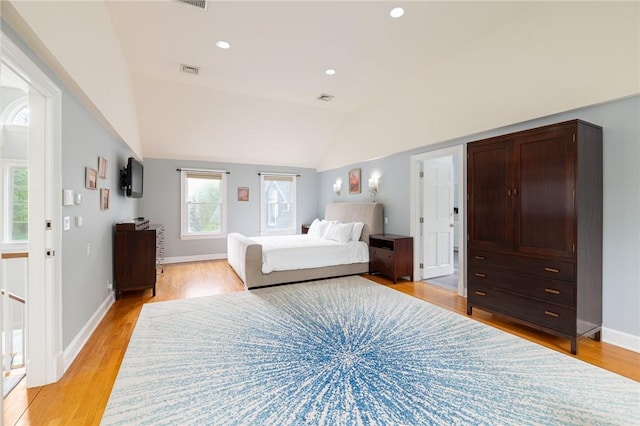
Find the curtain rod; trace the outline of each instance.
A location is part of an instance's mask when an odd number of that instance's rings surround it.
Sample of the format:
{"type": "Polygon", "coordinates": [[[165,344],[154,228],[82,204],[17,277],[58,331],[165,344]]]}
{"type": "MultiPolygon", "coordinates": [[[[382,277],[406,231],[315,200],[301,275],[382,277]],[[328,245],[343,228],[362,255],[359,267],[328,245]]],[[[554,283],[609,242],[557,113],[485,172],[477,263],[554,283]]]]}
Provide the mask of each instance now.
{"type": "Polygon", "coordinates": [[[225,170],[219,170],[205,169],[185,168],[177,168],[176,171],[180,172],[184,171],[201,172],[216,172],[221,173],[230,174],[230,172],[225,170]]]}
{"type": "Polygon", "coordinates": [[[269,172],[258,172],[257,175],[266,175],[285,176],[293,176],[298,177],[302,176],[300,174],[292,173],[287,173],[269,172]]]}

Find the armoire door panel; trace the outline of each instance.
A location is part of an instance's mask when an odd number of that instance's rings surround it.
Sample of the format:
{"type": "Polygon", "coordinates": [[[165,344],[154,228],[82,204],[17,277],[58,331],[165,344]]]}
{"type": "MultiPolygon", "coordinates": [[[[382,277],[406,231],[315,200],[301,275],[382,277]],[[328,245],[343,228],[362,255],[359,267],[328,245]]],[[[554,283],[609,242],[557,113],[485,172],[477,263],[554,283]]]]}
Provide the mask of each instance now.
{"type": "Polygon", "coordinates": [[[574,197],[575,175],[573,131],[569,129],[562,132],[554,132],[544,137],[534,136],[516,140],[514,147],[515,162],[520,166],[514,171],[516,194],[514,198],[515,217],[514,224],[514,248],[516,252],[570,258],[574,257],[573,246],[575,242],[574,197]]]}
{"type": "Polygon", "coordinates": [[[511,247],[513,243],[512,221],[513,219],[512,210],[510,165],[512,153],[510,141],[504,141],[499,143],[479,144],[468,149],[468,191],[469,195],[468,222],[469,245],[478,248],[492,248],[511,247]]]}

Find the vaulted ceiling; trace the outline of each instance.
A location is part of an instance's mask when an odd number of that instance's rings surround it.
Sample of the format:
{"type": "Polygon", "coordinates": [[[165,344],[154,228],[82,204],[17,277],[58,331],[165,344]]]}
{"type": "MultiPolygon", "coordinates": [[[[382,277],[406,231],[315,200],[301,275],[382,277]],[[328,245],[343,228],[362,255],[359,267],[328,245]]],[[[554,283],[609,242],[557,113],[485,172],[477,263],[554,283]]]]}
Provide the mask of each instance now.
{"type": "MultiPolygon", "coordinates": [[[[141,154],[146,157],[190,159],[309,167],[324,170],[398,152],[553,113],[639,93],[639,2],[522,2],[248,1],[209,1],[206,10],[176,1],[107,1],[102,7],[123,57],[133,97],[134,124],[125,133],[139,136],[141,154]],[[404,16],[396,19],[389,17],[390,8],[400,5],[406,10],[404,16]],[[180,72],[180,64],[200,67],[197,75],[180,72]],[[216,47],[217,40],[231,43],[229,50],[216,47]],[[316,99],[323,93],[334,96],[329,102],[316,99]],[[335,75],[324,74],[327,69],[335,69],[335,75]]],[[[89,19],[96,11],[85,6],[49,1],[30,6],[12,2],[27,25],[32,25],[44,45],[66,31],[69,37],[49,43],[49,52],[87,95],[118,132],[118,126],[107,110],[111,104],[93,98],[109,96],[107,88],[87,88],[101,83],[81,76],[100,74],[101,64],[73,59],[75,47],[88,49],[96,26],[62,25],[63,15],[40,18],[55,2],[76,20],[89,19]]]]}

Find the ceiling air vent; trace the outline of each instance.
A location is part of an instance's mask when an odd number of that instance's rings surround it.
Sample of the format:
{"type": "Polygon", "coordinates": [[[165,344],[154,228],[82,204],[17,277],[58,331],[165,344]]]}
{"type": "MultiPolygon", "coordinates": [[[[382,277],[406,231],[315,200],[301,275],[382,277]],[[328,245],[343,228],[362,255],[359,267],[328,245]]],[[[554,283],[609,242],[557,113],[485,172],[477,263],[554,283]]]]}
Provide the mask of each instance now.
{"type": "Polygon", "coordinates": [[[175,0],[175,1],[189,5],[197,7],[204,10],[207,10],[207,1],[205,0],[175,0]]]}
{"type": "Polygon", "coordinates": [[[332,95],[322,93],[317,99],[323,101],[327,102],[332,100],[335,97],[332,95]]]}
{"type": "Polygon", "coordinates": [[[197,75],[199,74],[199,67],[190,65],[182,64],[180,66],[180,70],[185,73],[187,73],[197,75]]]}

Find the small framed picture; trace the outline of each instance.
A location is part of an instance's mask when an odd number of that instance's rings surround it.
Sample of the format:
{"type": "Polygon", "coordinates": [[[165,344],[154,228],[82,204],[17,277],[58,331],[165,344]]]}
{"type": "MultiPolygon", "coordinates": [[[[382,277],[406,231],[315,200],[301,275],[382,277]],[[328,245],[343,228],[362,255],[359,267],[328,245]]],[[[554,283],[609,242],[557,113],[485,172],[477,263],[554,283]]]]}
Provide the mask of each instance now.
{"type": "Polygon", "coordinates": [[[238,201],[249,201],[249,188],[247,187],[238,187],[238,201]]]}
{"type": "Polygon", "coordinates": [[[108,178],[107,177],[107,167],[108,163],[107,159],[103,158],[104,157],[99,157],[98,160],[98,177],[104,179],[108,178]]]}
{"type": "Polygon", "coordinates": [[[107,210],[109,209],[110,197],[110,189],[102,188],[100,190],[100,210],[107,210]]]}
{"type": "Polygon", "coordinates": [[[85,171],[85,187],[89,189],[96,190],[97,188],[97,170],[86,166],[85,171]]]}
{"type": "Polygon", "coordinates": [[[348,172],[349,192],[351,194],[356,194],[361,193],[361,168],[356,168],[358,169],[353,169],[348,172]]]}

